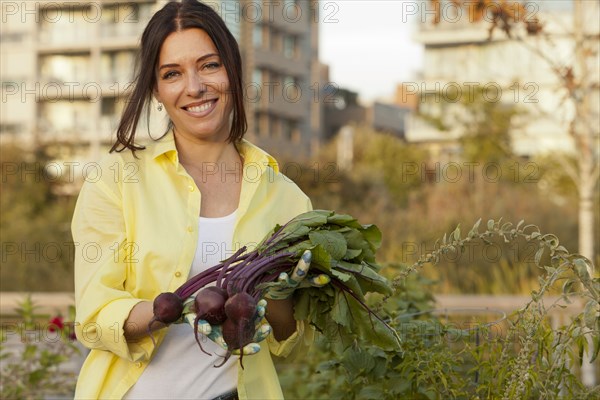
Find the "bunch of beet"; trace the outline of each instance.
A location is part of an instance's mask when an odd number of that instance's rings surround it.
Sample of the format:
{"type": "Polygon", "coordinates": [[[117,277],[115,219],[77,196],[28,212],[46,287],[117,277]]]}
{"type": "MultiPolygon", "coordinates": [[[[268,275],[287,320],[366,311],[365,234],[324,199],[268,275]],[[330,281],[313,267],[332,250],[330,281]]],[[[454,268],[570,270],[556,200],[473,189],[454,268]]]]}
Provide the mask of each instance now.
{"type": "Polygon", "coordinates": [[[381,268],[375,263],[375,250],[380,246],[381,234],[374,225],[362,225],[350,216],[323,210],[316,210],[301,214],[282,226],[276,226],[254,250],[250,251],[243,247],[229,258],[191,278],[173,293],[163,293],[154,300],[154,317],[149,326],[156,321],[168,324],[180,319],[184,310],[183,301],[196,293],[192,311],[196,314],[194,334],[202,351],[198,333],[198,320],[204,320],[213,325],[221,325],[224,339],[228,347],[225,362],[234,350],[241,349],[253,341],[258,301],[269,287],[277,284],[277,279],[282,272],[291,274],[305,250],[311,250],[313,254],[309,275],[328,274],[332,282],[321,289],[306,287],[295,291],[295,319],[306,320],[322,333],[339,335],[346,341],[355,335],[365,337],[384,348],[398,348],[400,343],[397,333],[365,304],[365,296],[367,292],[391,293],[391,288],[387,280],[376,272],[381,268]]]}

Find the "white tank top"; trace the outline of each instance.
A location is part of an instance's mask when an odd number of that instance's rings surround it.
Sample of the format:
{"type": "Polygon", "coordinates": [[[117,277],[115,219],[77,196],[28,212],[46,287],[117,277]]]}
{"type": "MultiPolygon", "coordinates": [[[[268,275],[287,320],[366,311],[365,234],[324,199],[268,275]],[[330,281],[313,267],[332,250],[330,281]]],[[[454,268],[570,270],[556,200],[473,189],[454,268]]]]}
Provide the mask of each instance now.
{"type": "MultiPolygon", "coordinates": [[[[189,324],[176,324],[170,326],[164,340],[137,382],[127,393],[123,399],[212,399],[235,389],[237,385],[237,356],[233,356],[222,366],[216,369],[214,366],[222,363],[225,351],[206,337],[200,337],[203,349],[213,355],[209,356],[202,352],[195,341],[193,330],[189,324]]],[[[237,249],[233,248],[232,241],[236,212],[227,216],[216,218],[199,217],[199,231],[198,244],[189,277],[217,264],[233,254],[237,249]]]]}

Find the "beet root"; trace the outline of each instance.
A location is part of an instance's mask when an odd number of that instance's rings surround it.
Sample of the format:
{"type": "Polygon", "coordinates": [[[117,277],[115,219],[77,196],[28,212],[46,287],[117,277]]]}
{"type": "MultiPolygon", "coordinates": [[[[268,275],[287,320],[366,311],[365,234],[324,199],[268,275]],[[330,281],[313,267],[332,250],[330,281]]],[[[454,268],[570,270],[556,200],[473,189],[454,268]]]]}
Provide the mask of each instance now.
{"type": "Polygon", "coordinates": [[[222,325],[223,337],[228,346],[228,350],[223,363],[217,366],[223,365],[229,358],[233,350],[240,350],[240,365],[243,370],[243,348],[254,340],[255,332],[255,321],[257,304],[253,297],[247,293],[242,292],[230,297],[225,304],[225,312],[228,318],[222,325]]]}
{"type": "Polygon", "coordinates": [[[244,292],[240,292],[230,297],[225,304],[225,311],[227,318],[231,319],[236,323],[241,320],[254,320],[257,310],[257,303],[251,295],[244,292]]]}
{"type": "Polygon", "coordinates": [[[151,329],[152,324],[159,322],[166,324],[172,323],[176,321],[181,317],[184,307],[182,299],[174,293],[169,292],[165,292],[158,295],[153,302],[153,317],[148,324],[148,332],[154,344],[156,345],[151,329]]]}
{"type": "Polygon", "coordinates": [[[211,355],[204,350],[200,342],[198,332],[198,322],[201,320],[205,320],[211,325],[221,325],[226,319],[226,315],[224,310],[224,306],[227,299],[227,295],[226,291],[220,288],[210,286],[199,291],[195,298],[194,309],[196,316],[194,323],[194,333],[196,341],[202,351],[206,354],[211,355]]]}
{"type": "Polygon", "coordinates": [[[227,319],[222,326],[223,337],[228,346],[227,352],[221,364],[214,366],[218,367],[222,366],[231,357],[233,350],[240,350],[240,365],[242,369],[244,369],[243,362],[243,348],[253,341],[255,333],[254,320],[241,319],[238,324],[229,319],[227,319]]]}
{"type": "Polygon", "coordinates": [[[207,287],[198,292],[195,298],[194,310],[199,319],[205,320],[212,325],[221,325],[227,318],[224,307],[227,300],[227,294],[225,290],[212,286],[211,287],[207,287]]]}

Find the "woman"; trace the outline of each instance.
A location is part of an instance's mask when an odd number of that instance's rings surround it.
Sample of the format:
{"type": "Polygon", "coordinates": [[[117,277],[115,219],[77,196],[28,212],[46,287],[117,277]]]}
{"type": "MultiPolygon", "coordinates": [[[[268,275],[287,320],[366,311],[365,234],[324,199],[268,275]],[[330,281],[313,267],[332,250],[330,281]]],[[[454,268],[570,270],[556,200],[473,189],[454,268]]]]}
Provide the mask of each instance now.
{"type": "Polygon", "coordinates": [[[260,343],[262,350],[244,359],[244,369],[238,367],[237,357],[233,357],[220,368],[214,368],[224,351],[205,337],[203,347],[216,356],[208,357],[198,349],[190,327],[182,324],[154,331],[157,347],[145,332],[152,314],[152,301],[160,293],[174,290],[196,273],[217,263],[241,247],[257,243],[277,223],[281,224],[311,208],[310,200],[290,181],[279,173],[276,161],[266,153],[243,139],[246,123],[243,103],[241,59],[237,44],[220,17],[208,6],[189,0],[182,3],[169,3],[152,17],[142,36],[137,78],[117,132],[117,142],[101,163],[102,175],[97,182],[85,182],[79,197],[72,224],[74,240],[78,248],[75,261],[76,331],[79,340],[92,349],[81,370],[76,391],[76,398],[135,398],[270,399],[282,396],[270,353],[283,357],[302,352],[312,339],[312,332],[304,323],[293,318],[293,303],[290,296],[309,264],[309,257],[298,265],[296,279],[283,279],[276,293],[268,293],[267,318],[273,333],[260,343]],[[145,147],[135,144],[135,133],[139,119],[154,98],[170,118],[169,130],[164,136],[145,147]]]}

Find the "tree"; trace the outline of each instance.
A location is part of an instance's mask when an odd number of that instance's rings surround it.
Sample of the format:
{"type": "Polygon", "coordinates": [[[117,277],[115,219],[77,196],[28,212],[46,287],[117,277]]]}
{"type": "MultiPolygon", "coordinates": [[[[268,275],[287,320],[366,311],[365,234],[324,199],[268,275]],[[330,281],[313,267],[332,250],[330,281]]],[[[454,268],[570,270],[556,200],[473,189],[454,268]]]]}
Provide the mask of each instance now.
{"type": "MultiPolygon", "coordinates": [[[[573,0],[573,16],[572,27],[566,31],[573,44],[574,59],[564,60],[558,57],[552,34],[546,30],[546,23],[530,13],[526,1],[486,0],[451,0],[452,4],[467,11],[468,23],[479,23],[484,19],[489,21],[489,41],[493,38],[493,32],[499,29],[509,38],[524,46],[548,65],[565,95],[561,107],[571,107],[573,112],[568,125],[568,132],[573,142],[576,153],[576,166],[570,163],[568,157],[556,157],[577,188],[578,206],[578,223],[579,253],[591,261],[587,266],[590,276],[594,273],[591,262],[595,261],[594,240],[594,199],[600,175],[600,166],[598,160],[600,153],[600,113],[597,105],[600,83],[597,60],[599,50],[600,27],[598,23],[599,2],[595,1],[573,0]],[[592,26],[584,22],[586,13],[594,21],[592,26]]],[[[434,23],[439,24],[442,16],[441,0],[429,0],[435,11],[434,23]]],[[[595,379],[592,369],[584,362],[582,374],[587,385],[593,384],[595,379]]]]}
{"type": "MultiPolygon", "coordinates": [[[[584,14],[588,12],[597,13],[598,3],[594,1],[573,0],[573,26],[569,33],[574,45],[575,60],[562,60],[555,55],[551,34],[545,31],[545,23],[530,12],[524,1],[484,0],[451,0],[454,5],[465,10],[469,23],[489,22],[489,40],[498,28],[508,37],[524,46],[546,63],[552,70],[565,94],[562,107],[572,107],[574,111],[569,123],[568,131],[576,150],[577,161],[575,169],[565,156],[556,158],[573,181],[577,189],[579,214],[579,253],[592,261],[595,261],[594,242],[594,216],[593,205],[600,175],[600,167],[598,161],[599,141],[599,112],[593,105],[594,98],[598,97],[598,70],[593,66],[598,54],[600,32],[597,24],[591,28],[584,23],[584,14]]],[[[440,0],[429,0],[436,12],[434,23],[439,23],[442,17],[442,9],[440,0]]],[[[593,273],[590,265],[589,272],[593,273]]]]}

